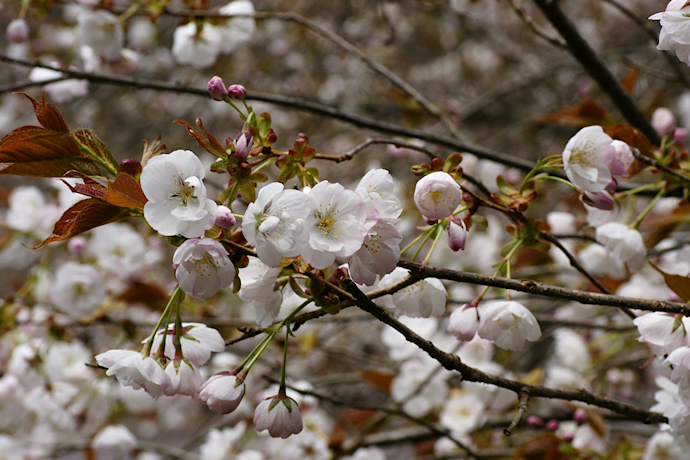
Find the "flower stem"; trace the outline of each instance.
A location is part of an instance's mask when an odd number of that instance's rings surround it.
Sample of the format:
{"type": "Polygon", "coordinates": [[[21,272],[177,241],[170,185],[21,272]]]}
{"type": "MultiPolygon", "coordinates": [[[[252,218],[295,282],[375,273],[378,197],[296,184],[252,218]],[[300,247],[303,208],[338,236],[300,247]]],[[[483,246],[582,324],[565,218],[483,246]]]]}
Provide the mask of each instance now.
{"type": "Polygon", "coordinates": [[[164,318],[169,317],[170,310],[175,302],[179,303],[182,299],[184,297],[184,293],[178,285],[171,296],[169,301],[161,315],[158,322],[155,327],[149,339],[145,345],[144,349],[142,350],[142,354],[149,355],[155,336],[157,332],[160,328],[164,320],[164,318]]]}
{"type": "Polygon", "coordinates": [[[658,200],[662,197],[664,193],[664,189],[662,187],[657,194],[650,202],[644,210],[642,211],[631,225],[630,228],[637,229],[642,221],[651,210],[658,200]]]}
{"type": "MultiPolygon", "coordinates": [[[[423,262],[422,263],[423,265],[427,265],[428,263],[443,232],[443,226],[439,223],[436,230],[436,235],[432,244],[432,246],[426,256],[423,262]]],[[[450,221],[446,224],[450,225],[450,221]]],[[[446,221],[444,218],[444,222],[446,221]]]]}

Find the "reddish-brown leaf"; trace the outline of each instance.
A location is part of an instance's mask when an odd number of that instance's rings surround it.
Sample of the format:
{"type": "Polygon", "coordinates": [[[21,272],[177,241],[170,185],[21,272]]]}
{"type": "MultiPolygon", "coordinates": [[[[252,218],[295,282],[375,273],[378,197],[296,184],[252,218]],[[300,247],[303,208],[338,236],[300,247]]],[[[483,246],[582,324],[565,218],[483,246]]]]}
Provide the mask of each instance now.
{"type": "Polygon", "coordinates": [[[637,80],[638,72],[638,68],[633,68],[621,81],[622,85],[628,93],[632,94],[634,88],[637,80]]]}
{"type": "Polygon", "coordinates": [[[70,130],[64,119],[56,107],[50,103],[46,103],[45,97],[45,93],[43,93],[41,103],[25,93],[17,93],[23,95],[29,99],[33,105],[37,119],[41,125],[47,129],[65,133],[69,133],[70,130]]]}
{"type": "Polygon", "coordinates": [[[575,126],[586,126],[596,124],[604,124],[610,117],[607,111],[595,101],[587,97],[579,105],[567,105],[562,107],[556,111],[542,118],[538,121],[545,123],[551,123],[575,126]]]}
{"type": "Polygon", "coordinates": [[[77,144],[69,134],[36,126],[23,126],[12,131],[0,139],[0,174],[8,174],[38,177],[62,177],[70,171],[76,171],[88,175],[99,175],[100,171],[96,164],[90,159],[82,155],[77,144]]]}
{"type": "Polygon", "coordinates": [[[120,173],[113,182],[109,182],[108,186],[108,190],[104,200],[113,205],[126,208],[134,208],[142,211],[147,200],[139,183],[131,175],[124,173],[120,173]]]}
{"type": "Polygon", "coordinates": [[[200,146],[210,153],[218,157],[223,158],[227,156],[226,150],[214,136],[204,128],[201,119],[197,119],[197,123],[208,137],[205,137],[191,126],[188,122],[180,120],[175,120],[175,122],[186,126],[188,132],[197,142],[200,146]]]}
{"type": "Polygon", "coordinates": [[[54,227],[52,234],[33,249],[39,249],[52,242],[61,241],[65,240],[96,227],[122,219],[128,215],[127,211],[121,208],[94,198],[90,198],[78,202],[66,211],[63,214],[54,227]]]}
{"type": "Polygon", "coordinates": [[[685,302],[690,302],[690,277],[666,273],[654,264],[650,263],[655,270],[661,274],[664,278],[666,285],[685,302]]]}

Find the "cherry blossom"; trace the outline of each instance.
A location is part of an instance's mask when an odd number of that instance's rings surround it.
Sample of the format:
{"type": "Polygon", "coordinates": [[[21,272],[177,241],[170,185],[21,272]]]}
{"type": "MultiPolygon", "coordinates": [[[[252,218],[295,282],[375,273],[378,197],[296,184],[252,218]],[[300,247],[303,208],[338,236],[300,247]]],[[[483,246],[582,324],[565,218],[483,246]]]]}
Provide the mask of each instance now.
{"type": "Polygon", "coordinates": [[[199,237],[214,225],[217,204],[207,197],[206,189],[202,181],[205,175],[204,166],[196,155],[188,150],[177,150],[167,154],[159,155],[150,159],[143,168],[140,180],[142,189],[148,200],[144,207],[144,216],[153,229],[165,236],[181,235],[190,238],[199,237]]]}
{"type": "Polygon", "coordinates": [[[26,21],[22,18],[18,18],[11,21],[8,25],[6,31],[6,36],[9,41],[16,44],[23,43],[26,41],[29,35],[29,27],[26,21]]]}
{"type": "Polygon", "coordinates": [[[500,348],[511,350],[518,350],[522,348],[526,341],[537,341],[541,336],[541,330],[538,323],[530,311],[521,304],[515,301],[494,301],[484,305],[480,313],[480,322],[478,332],[479,336],[491,341],[500,348]]]}
{"type": "MultiPolygon", "coordinates": [[[[431,316],[439,316],[444,313],[447,296],[447,292],[441,281],[435,278],[425,278],[391,295],[386,295],[378,299],[377,302],[399,315],[404,315],[412,317],[420,317],[427,318],[431,316]]],[[[384,276],[379,284],[381,288],[389,286],[405,279],[409,272],[405,269],[396,267],[391,274],[384,276]]]]}
{"type": "Polygon", "coordinates": [[[262,327],[266,327],[275,321],[278,316],[283,298],[281,290],[277,286],[277,278],[283,269],[279,268],[271,268],[267,266],[259,259],[255,257],[249,257],[249,262],[247,266],[239,270],[239,276],[241,283],[239,294],[240,299],[247,303],[247,307],[255,313],[255,320],[258,325],[262,327]]]}
{"type": "Polygon", "coordinates": [[[215,63],[220,52],[220,44],[222,40],[222,34],[215,26],[208,24],[203,25],[200,30],[197,22],[193,21],[176,28],[173,37],[172,53],[175,60],[180,64],[189,65],[200,69],[208,67],[215,63]]]}
{"type": "Polygon", "coordinates": [[[241,401],[245,393],[245,384],[234,375],[227,372],[220,372],[212,376],[205,382],[201,386],[198,391],[198,395],[199,399],[209,406],[210,409],[222,414],[227,414],[235,410],[241,401]]]}
{"type": "Polygon", "coordinates": [[[99,271],[93,266],[71,262],[65,262],[56,271],[54,282],[50,288],[50,299],[56,308],[74,318],[80,319],[89,316],[99,307],[106,297],[106,292],[103,278],[99,271]]]}
{"type": "Polygon", "coordinates": [[[113,349],[100,354],[95,357],[98,364],[103,367],[107,368],[106,375],[110,376],[114,375],[121,384],[136,389],[144,388],[149,395],[157,400],[171,384],[170,379],[159,362],[151,356],[144,356],[139,352],[132,350],[125,350],[113,349]]]}
{"type": "Polygon", "coordinates": [[[686,15],[690,10],[685,0],[673,0],[668,3],[665,11],[650,16],[649,19],[654,20],[659,20],[662,27],[659,36],[659,42],[656,49],[663,50],[674,51],[679,60],[690,66],[690,21],[686,15]]]}
{"type": "Polygon", "coordinates": [[[173,268],[175,272],[175,276],[182,290],[193,297],[200,299],[207,299],[215,295],[218,291],[227,287],[232,283],[236,275],[236,270],[226,250],[218,241],[208,238],[190,239],[180,245],[173,256],[173,268]]]}
{"type": "Polygon", "coordinates": [[[642,236],[638,231],[618,222],[609,222],[596,228],[596,240],[604,246],[610,255],[621,263],[627,265],[630,270],[639,270],[644,264],[646,254],[646,250],[642,236]]]}
{"type": "Polygon", "coordinates": [[[668,354],[675,349],[686,344],[686,339],[687,335],[686,324],[689,321],[684,318],[678,318],[668,314],[659,312],[651,312],[635,318],[633,322],[637,327],[640,334],[640,340],[661,348],[663,354],[668,354]]]}
{"type": "Polygon", "coordinates": [[[562,155],[566,174],[569,180],[576,186],[586,192],[599,192],[605,189],[612,179],[608,163],[610,157],[614,156],[614,148],[611,144],[613,139],[603,132],[602,126],[589,126],[582,129],[568,141],[562,155]]]}
{"type": "Polygon", "coordinates": [[[285,438],[302,431],[303,427],[302,417],[297,402],[287,396],[279,394],[272,398],[268,398],[262,401],[255,409],[253,420],[255,429],[260,432],[268,429],[269,436],[276,437],[285,438]]]}
{"type": "Polygon", "coordinates": [[[357,283],[372,286],[376,280],[376,276],[390,273],[395,269],[400,257],[400,250],[399,245],[402,240],[402,234],[395,226],[385,221],[381,220],[374,225],[368,232],[360,249],[348,259],[348,263],[351,279],[357,283]]]}
{"type": "Polygon", "coordinates": [[[651,123],[655,130],[662,136],[667,136],[673,133],[677,126],[673,112],[669,108],[663,107],[659,107],[652,113],[651,123]]]}
{"type": "Polygon", "coordinates": [[[449,247],[454,251],[464,250],[468,232],[465,224],[463,220],[451,215],[447,227],[447,238],[449,247]]]}
{"type": "Polygon", "coordinates": [[[462,191],[460,187],[450,174],[439,171],[426,175],[417,182],[414,193],[414,201],[419,211],[428,223],[433,223],[451,215],[462,201],[462,191]]]}
{"type": "Polygon", "coordinates": [[[221,77],[217,76],[213,76],[209,81],[207,85],[208,91],[212,98],[218,101],[222,101],[224,97],[228,94],[227,88],[221,77]]]}
{"type": "MultiPolygon", "coordinates": [[[[187,322],[183,322],[180,339],[181,351],[184,358],[188,360],[195,366],[203,366],[210,358],[212,352],[221,352],[225,350],[225,343],[219,332],[215,329],[209,327],[202,323],[187,322]]],[[[176,359],[175,338],[175,325],[170,325],[167,330],[168,337],[166,339],[164,355],[167,359],[172,360],[176,359]]],[[[164,330],[160,329],[156,334],[152,343],[151,350],[158,350],[162,341],[164,330]]],[[[142,341],[144,343],[148,342],[149,338],[147,338],[142,341]]]]}
{"type": "Polygon", "coordinates": [[[397,221],[402,211],[402,206],[399,199],[394,194],[395,184],[392,177],[388,171],[384,169],[372,169],[363,176],[355,190],[362,198],[367,207],[368,213],[367,219],[375,221],[383,219],[394,224],[397,221]]]}
{"type": "Polygon", "coordinates": [[[323,181],[314,186],[308,193],[309,203],[309,213],[305,219],[304,224],[309,236],[308,245],[303,249],[302,256],[309,264],[318,269],[323,269],[334,263],[336,257],[350,257],[360,249],[368,232],[364,224],[367,216],[367,209],[361,197],[356,193],[346,189],[340,184],[323,181]]]}
{"type": "Polygon", "coordinates": [[[79,17],[77,32],[82,44],[91,48],[95,54],[101,56],[107,60],[114,61],[119,58],[124,45],[124,32],[117,17],[109,11],[103,10],[85,10],[79,17]]]}
{"type": "Polygon", "coordinates": [[[242,231],[248,243],[255,246],[259,259],[268,266],[275,267],[280,264],[282,257],[294,257],[301,253],[306,242],[305,225],[304,221],[309,211],[309,198],[303,193],[296,190],[284,190],[283,185],[279,183],[272,183],[261,189],[257,195],[256,200],[248,206],[243,219],[242,231]]]}
{"type": "Polygon", "coordinates": [[[123,457],[131,453],[137,447],[137,439],[131,431],[123,425],[119,424],[117,425],[109,425],[102,429],[94,438],[91,445],[92,449],[96,452],[98,456],[106,456],[110,455],[114,458],[123,457]]]}
{"type": "Polygon", "coordinates": [[[201,384],[201,376],[198,370],[189,360],[183,359],[175,359],[168,362],[164,369],[170,380],[170,386],[164,390],[164,395],[171,396],[177,394],[191,396],[196,393],[201,384]]]}
{"type": "Polygon", "coordinates": [[[448,331],[452,333],[459,341],[469,341],[473,339],[477,332],[479,325],[479,316],[476,306],[470,304],[466,304],[453,310],[449,319],[448,331]]]}

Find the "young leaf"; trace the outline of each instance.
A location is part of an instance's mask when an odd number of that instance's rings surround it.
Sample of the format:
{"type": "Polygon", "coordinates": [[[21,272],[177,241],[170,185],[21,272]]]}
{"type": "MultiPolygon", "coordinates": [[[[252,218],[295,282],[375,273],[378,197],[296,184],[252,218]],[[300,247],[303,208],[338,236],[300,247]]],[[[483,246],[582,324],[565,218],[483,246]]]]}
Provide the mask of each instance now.
{"type": "Polygon", "coordinates": [[[115,206],[94,198],[90,198],[78,202],[66,211],[63,214],[55,225],[51,235],[33,249],[39,249],[52,242],[61,241],[65,240],[96,227],[122,219],[128,215],[127,211],[119,207],[115,206]]]}
{"type": "Polygon", "coordinates": [[[0,139],[0,174],[8,174],[38,177],[64,177],[68,172],[76,171],[86,175],[101,175],[100,170],[93,160],[81,154],[78,143],[68,134],[35,126],[23,126],[12,131],[0,139]]]}
{"type": "Polygon", "coordinates": [[[690,301],[690,277],[666,273],[653,263],[649,264],[664,277],[666,285],[686,303],[690,301]]]}
{"type": "Polygon", "coordinates": [[[120,172],[114,181],[108,183],[108,188],[107,193],[103,199],[109,203],[119,207],[139,209],[143,210],[145,203],[148,201],[138,181],[128,174],[120,172]]]}
{"type": "Polygon", "coordinates": [[[88,156],[95,159],[101,163],[109,166],[109,170],[113,171],[117,169],[118,164],[107,147],[91,129],[80,129],[72,134],[79,144],[83,153],[88,156]]]}
{"type": "Polygon", "coordinates": [[[45,129],[66,133],[70,133],[70,130],[64,119],[56,107],[50,103],[46,103],[45,93],[43,93],[41,103],[25,93],[18,93],[28,98],[34,106],[34,110],[38,121],[45,129]]]}

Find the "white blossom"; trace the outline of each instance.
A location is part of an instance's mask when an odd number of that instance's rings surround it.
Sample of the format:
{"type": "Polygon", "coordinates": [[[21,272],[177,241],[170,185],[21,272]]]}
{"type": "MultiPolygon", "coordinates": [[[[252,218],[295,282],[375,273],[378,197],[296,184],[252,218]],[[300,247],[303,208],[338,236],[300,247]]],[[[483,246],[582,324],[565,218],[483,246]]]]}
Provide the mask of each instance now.
{"type": "MultiPolygon", "coordinates": [[[[180,342],[183,357],[188,360],[195,366],[202,366],[210,359],[212,352],[221,352],[225,350],[225,343],[219,332],[215,329],[209,327],[202,323],[188,322],[181,323],[182,328],[180,342]]],[[[175,324],[168,326],[165,346],[164,355],[168,360],[172,360],[176,358],[175,339],[175,324]]],[[[156,334],[152,343],[151,350],[158,350],[165,332],[162,328],[156,334]]],[[[145,338],[142,343],[148,342],[149,338],[145,338]]]]}
{"type": "Polygon", "coordinates": [[[480,313],[480,323],[478,331],[479,336],[492,341],[500,348],[511,350],[520,350],[526,341],[537,341],[541,336],[541,330],[535,318],[527,308],[515,301],[495,301],[484,305],[480,313]]]}
{"type": "Polygon", "coordinates": [[[116,453],[120,455],[131,453],[137,447],[137,439],[129,429],[123,425],[118,424],[116,425],[109,425],[103,428],[94,438],[91,444],[92,449],[100,456],[105,453],[116,453]]]}
{"type": "Polygon", "coordinates": [[[372,286],[376,280],[376,276],[390,273],[395,269],[400,259],[400,244],[402,240],[402,233],[393,225],[381,219],[369,229],[360,249],[348,259],[350,276],[356,283],[372,286]]]}
{"type": "Polygon", "coordinates": [[[193,21],[176,28],[173,37],[172,55],[177,63],[185,65],[189,65],[200,69],[208,67],[215,63],[220,52],[223,35],[217,27],[210,24],[206,24],[199,30],[196,22],[193,21]]]}
{"type": "Polygon", "coordinates": [[[248,0],[234,0],[219,8],[218,13],[227,16],[242,16],[238,17],[230,18],[227,22],[218,26],[218,30],[220,34],[219,52],[223,54],[230,54],[241,44],[250,40],[254,34],[256,29],[255,19],[250,16],[256,13],[252,2],[248,0]]]}
{"type": "Polygon", "coordinates": [[[478,428],[484,423],[486,416],[486,407],[483,401],[474,394],[467,392],[452,392],[441,412],[440,417],[440,422],[454,433],[469,433],[478,428]]]}
{"type": "Polygon", "coordinates": [[[650,16],[649,19],[654,20],[659,20],[662,27],[659,36],[659,42],[656,49],[663,50],[674,51],[679,60],[690,66],[690,21],[686,14],[690,11],[690,7],[686,6],[687,2],[684,0],[673,0],[668,3],[665,11],[650,16]]]}
{"type": "Polygon", "coordinates": [[[462,191],[460,187],[453,177],[449,173],[437,171],[422,177],[416,184],[414,194],[414,201],[419,211],[428,223],[433,223],[451,215],[462,201],[462,191]]]}
{"type": "Polygon", "coordinates": [[[566,145],[562,155],[566,174],[569,180],[580,189],[586,192],[599,192],[605,189],[612,179],[608,164],[609,159],[614,153],[614,148],[611,144],[613,139],[602,131],[604,130],[599,126],[589,126],[582,129],[572,137],[566,145]]]}
{"type": "Polygon", "coordinates": [[[71,262],[66,262],[59,266],[49,292],[51,303],[59,310],[74,318],[79,319],[89,316],[102,304],[106,297],[106,292],[103,278],[99,271],[93,266],[71,262]]]}
{"type": "Polygon", "coordinates": [[[215,295],[218,291],[227,287],[232,283],[236,275],[236,270],[226,250],[218,241],[208,238],[190,239],[181,244],[173,255],[173,267],[175,271],[175,277],[182,290],[193,297],[200,299],[207,299],[215,295]]]}
{"type": "Polygon", "coordinates": [[[392,177],[388,171],[384,169],[374,169],[369,171],[363,176],[355,190],[362,198],[368,210],[368,220],[378,221],[382,219],[392,223],[397,221],[402,211],[402,206],[399,199],[394,194],[395,184],[392,177]]]}
{"type": "MultiPolygon", "coordinates": [[[[444,313],[447,296],[447,292],[441,281],[435,278],[425,278],[390,295],[383,296],[376,301],[378,303],[393,311],[399,315],[404,315],[414,317],[422,317],[439,316],[444,313]]],[[[406,269],[396,267],[391,274],[384,276],[378,285],[382,288],[395,284],[405,279],[408,273],[406,269]]]]}
{"type": "Polygon", "coordinates": [[[177,150],[167,154],[158,155],[150,159],[143,168],[140,179],[142,189],[148,200],[144,207],[144,216],[153,229],[165,236],[181,235],[188,238],[199,237],[214,225],[217,204],[207,197],[206,189],[202,181],[205,174],[204,166],[193,152],[186,150],[177,150]]]}
{"type": "Polygon", "coordinates": [[[253,420],[255,428],[259,432],[267,430],[270,436],[275,437],[286,438],[292,435],[301,432],[303,428],[303,422],[297,402],[286,396],[277,395],[277,396],[263,400],[255,409],[253,420]]]}
{"type": "Polygon", "coordinates": [[[305,226],[304,221],[309,211],[309,198],[302,192],[295,190],[284,190],[281,183],[276,182],[263,187],[258,193],[255,201],[248,206],[243,219],[242,231],[248,243],[255,246],[259,259],[265,264],[272,267],[277,267],[280,263],[282,257],[293,257],[301,254],[308,237],[305,233],[305,226]]]}
{"type": "Polygon", "coordinates": [[[198,391],[198,396],[200,400],[207,404],[210,409],[221,414],[227,414],[235,410],[241,401],[245,393],[245,384],[235,376],[226,371],[217,373],[212,376],[205,382],[201,386],[198,391]]]}
{"type": "Polygon", "coordinates": [[[448,331],[452,333],[459,341],[471,341],[475,336],[479,326],[479,317],[477,308],[474,305],[466,304],[452,311],[449,320],[448,331]]]}
{"type": "Polygon", "coordinates": [[[86,10],[79,16],[77,32],[82,44],[88,46],[98,55],[110,61],[114,61],[118,59],[124,45],[124,32],[117,17],[112,13],[107,10],[86,10]]]}
{"type": "Polygon", "coordinates": [[[238,295],[247,304],[247,308],[254,311],[256,323],[262,327],[266,327],[275,321],[280,313],[280,309],[283,297],[281,291],[277,286],[277,277],[282,272],[282,268],[271,268],[267,266],[260,260],[256,257],[249,257],[249,262],[246,267],[240,268],[239,275],[241,286],[238,295]]]}
{"type": "Polygon", "coordinates": [[[129,350],[113,349],[100,354],[95,357],[98,364],[103,367],[108,368],[106,375],[110,376],[114,375],[121,384],[136,389],[144,388],[149,395],[157,400],[171,384],[170,379],[159,362],[150,356],[144,356],[139,351],[129,350]]]}
{"type": "Polygon", "coordinates": [[[201,384],[201,376],[197,368],[188,360],[184,359],[180,360],[175,359],[168,362],[164,369],[169,378],[171,383],[169,387],[164,390],[164,395],[171,396],[177,394],[192,396],[196,393],[201,384]]]}
{"type": "Polygon", "coordinates": [[[596,240],[606,248],[609,253],[618,261],[627,265],[630,270],[637,270],[643,267],[646,255],[646,250],[643,238],[638,231],[618,222],[610,222],[599,226],[596,230],[596,240]]]}

